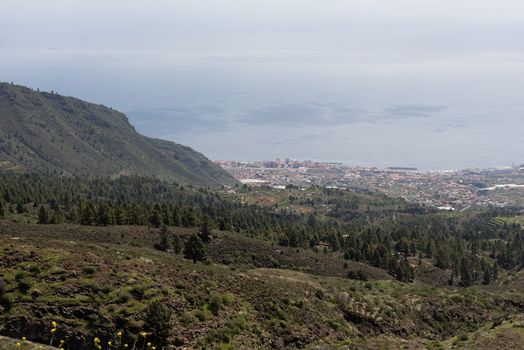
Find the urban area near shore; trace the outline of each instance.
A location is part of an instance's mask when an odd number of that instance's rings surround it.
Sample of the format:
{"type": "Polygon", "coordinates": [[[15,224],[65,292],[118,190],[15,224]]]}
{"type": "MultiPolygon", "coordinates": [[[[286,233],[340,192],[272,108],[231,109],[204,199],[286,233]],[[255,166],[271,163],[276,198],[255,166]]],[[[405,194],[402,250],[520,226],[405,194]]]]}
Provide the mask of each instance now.
{"type": "Polygon", "coordinates": [[[416,203],[447,210],[463,210],[478,206],[494,206],[498,207],[519,206],[524,204],[524,164],[497,169],[470,169],[454,171],[426,171],[405,167],[391,167],[387,168],[348,166],[341,163],[327,162],[303,161],[288,159],[278,159],[274,160],[246,162],[230,161],[215,161],[245,185],[268,187],[278,190],[291,186],[302,188],[313,186],[322,186],[360,191],[372,191],[403,198],[416,203]]]}

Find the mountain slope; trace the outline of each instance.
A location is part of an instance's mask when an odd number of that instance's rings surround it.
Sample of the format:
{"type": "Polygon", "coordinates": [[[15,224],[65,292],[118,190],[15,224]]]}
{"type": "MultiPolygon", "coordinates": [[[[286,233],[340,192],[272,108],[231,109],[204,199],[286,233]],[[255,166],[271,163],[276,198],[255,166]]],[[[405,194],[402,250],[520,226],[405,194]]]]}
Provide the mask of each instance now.
{"type": "MultiPolygon", "coordinates": [[[[50,328],[52,320],[58,324],[54,344],[65,338],[65,349],[88,350],[95,337],[100,337],[103,345],[113,338],[117,330],[123,330],[123,341],[132,344],[140,332],[148,331],[148,340],[155,344],[154,334],[145,323],[148,305],[155,300],[160,300],[172,312],[169,321],[162,326],[172,335],[169,341],[179,349],[297,349],[522,349],[524,300],[521,293],[483,286],[459,289],[450,287],[438,288],[419,283],[402,283],[392,280],[383,272],[365,282],[317,271],[317,264],[333,265],[331,271],[352,269],[353,262],[345,269],[342,259],[290,247],[274,247],[268,242],[258,241],[257,259],[253,257],[253,251],[238,249],[239,245],[245,246],[242,236],[231,232],[212,231],[212,240],[204,245],[212,260],[207,264],[193,263],[173,251],[163,252],[153,249],[153,244],[158,238],[158,230],[146,226],[102,227],[70,225],[31,225],[0,221],[0,262],[4,286],[2,302],[9,301],[5,310],[0,303],[0,335],[48,344],[52,342],[50,328]],[[305,253],[299,266],[285,266],[289,255],[298,256],[305,253]],[[279,268],[257,267],[264,256],[279,268]],[[221,264],[215,259],[228,256],[228,265],[221,264]],[[283,253],[268,256],[273,249],[283,253]]],[[[196,228],[170,227],[168,233],[171,237],[175,234],[183,239],[196,232],[196,228]]],[[[0,338],[0,349],[12,349],[13,339],[0,338]]]]}
{"type": "Polygon", "coordinates": [[[75,98],[62,96],[54,93],[41,92],[13,84],[0,83],[0,169],[48,171],[55,171],[60,174],[69,174],[103,176],[113,176],[127,174],[138,174],[198,185],[213,185],[232,184],[236,181],[218,166],[214,164],[201,154],[188,147],[167,141],[145,137],[137,133],[124,114],[107,107],[86,102],[75,98]]]}

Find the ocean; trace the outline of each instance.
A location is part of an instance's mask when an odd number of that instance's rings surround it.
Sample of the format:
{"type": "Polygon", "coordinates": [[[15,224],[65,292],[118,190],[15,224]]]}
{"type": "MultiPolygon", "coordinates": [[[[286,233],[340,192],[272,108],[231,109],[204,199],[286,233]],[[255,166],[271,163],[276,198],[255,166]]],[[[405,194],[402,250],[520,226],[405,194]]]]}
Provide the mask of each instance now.
{"type": "Polygon", "coordinates": [[[480,52],[466,55],[427,55],[415,52],[396,57],[394,53],[376,54],[337,52],[267,51],[251,52],[234,51],[149,53],[83,53],[65,54],[59,51],[49,50],[22,57],[8,52],[0,58],[2,79],[107,105],[126,113],[138,131],[148,136],[167,139],[190,146],[213,159],[256,160],[286,158],[344,162],[349,165],[376,166],[380,167],[401,166],[432,170],[498,167],[524,162],[524,55],[480,52]]]}

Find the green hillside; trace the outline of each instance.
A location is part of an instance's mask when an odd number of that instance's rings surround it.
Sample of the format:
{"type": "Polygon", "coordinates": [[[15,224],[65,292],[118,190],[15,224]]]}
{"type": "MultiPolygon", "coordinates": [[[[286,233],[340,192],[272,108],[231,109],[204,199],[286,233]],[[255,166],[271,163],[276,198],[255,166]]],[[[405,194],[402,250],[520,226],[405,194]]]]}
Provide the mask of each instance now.
{"type": "MultiPolygon", "coordinates": [[[[157,345],[165,339],[176,349],[492,349],[501,344],[500,349],[520,349],[523,340],[522,293],[510,291],[512,287],[478,286],[467,288],[448,287],[436,288],[420,282],[402,284],[370,266],[361,266],[377,274],[364,281],[337,276],[339,268],[348,271],[358,267],[351,260],[346,268],[342,259],[288,247],[276,247],[264,241],[256,243],[262,255],[254,259],[253,254],[238,247],[249,247],[242,236],[234,233],[213,231],[211,242],[206,244],[208,262],[195,264],[173,251],[163,252],[151,248],[159,233],[153,228],[134,226],[89,227],[74,225],[42,225],[14,224],[0,220],[0,259],[2,288],[0,298],[0,333],[13,339],[25,337],[31,341],[58,346],[65,339],[65,349],[94,349],[95,336],[101,339],[103,349],[123,349],[122,345],[108,346],[108,341],[139,345],[134,349],[141,349],[144,342],[141,332],[148,331],[147,340],[157,345]],[[160,300],[169,317],[163,324],[148,320],[149,308],[160,300]],[[244,258],[253,258],[253,264],[271,250],[283,252],[275,255],[275,268],[243,263],[244,258]],[[303,255],[302,266],[284,266],[288,255],[303,255]],[[237,258],[224,265],[215,261],[227,251],[237,258]],[[331,266],[327,274],[316,270],[317,262],[331,266]],[[57,324],[54,339],[51,331],[53,320],[57,324]],[[167,339],[157,336],[165,331],[167,339]]],[[[176,227],[169,229],[170,242],[175,235],[185,238],[196,230],[176,227]]],[[[0,338],[0,349],[16,349],[14,340],[0,338]]]]}
{"type": "Polygon", "coordinates": [[[149,138],[137,133],[124,114],[107,107],[86,102],[75,98],[62,96],[54,93],[41,92],[13,84],[0,83],[0,170],[21,171],[28,170],[50,172],[67,175],[113,176],[129,174],[137,174],[156,177],[161,179],[199,185],[213,185],[232,184],[236,181],[218,166],[209,161],[206,157],[188,147],[168,141],[149,138]]]}
{"type": "Polygon", "coordinates": [[[428,349],[521,349],[524,338],[524,238],[521,225],[504,223],[516,212],[499,208],[465,212],[440,212],[382,195],[323,188],[273,190],[242,187],[211,189],[183,186],[137,176],[102,178],[55,177],[32,173],[17,174],[0,172],[0,337],[0,349],[31,349],[47,343],[62,349],[91,350],[131,349],[428,349]]]}

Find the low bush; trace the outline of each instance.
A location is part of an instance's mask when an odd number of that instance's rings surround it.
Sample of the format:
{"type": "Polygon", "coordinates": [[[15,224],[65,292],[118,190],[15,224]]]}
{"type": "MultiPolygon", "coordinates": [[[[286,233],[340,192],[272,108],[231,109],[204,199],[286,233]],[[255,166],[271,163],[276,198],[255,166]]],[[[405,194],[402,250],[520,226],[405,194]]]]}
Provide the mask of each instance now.
{"type": "Polygon", "coordinates": [[[95,273],[96,271],[97,270],[95,266],[86,266],[83,268],[83,272],[87,275],[91,275],[95,273]]]}
{"type": "Polygon", "coordinates": [[[368,274],[361,270],[353,271],[355,270],[350,270],[347,275],[348,277],[348,278],[356,280],[364,281],[368,281],[368,274]]]}
{"type": "Polygon", "coordinates": [[[223,302],[223,298],[220,296],[214,295],[216,296],[211,297],[210,301],[209,302],[209,309],[214,315],[218,315],[218,313],[221,307],[223,302]]]}
{"type": "Polygon", "coordinates": [[[206,321],[209,317],[209,313],[205,310],[198,309],[194,311],[194,315],[198,320],[202,322],[206,321]]]}
{"type": "Polygon", "coordinates": [[[234,295],[230,293],[226,293],[222,295],[222,302],[226,305],[232,304],[234,300],[234,295]]]}
{"type": "Polygon", "coordinates": [[[18,287],[19,291],[25,294],[27,293],[32,286],[32,282],[28,279],[30,278],[22,278],[17,280],[18,287]]]}

